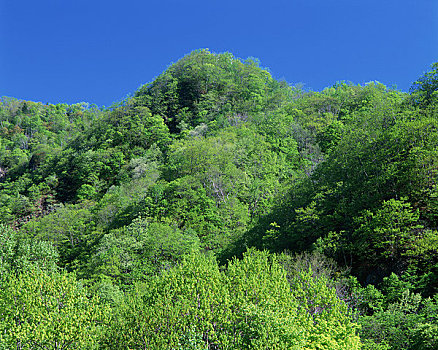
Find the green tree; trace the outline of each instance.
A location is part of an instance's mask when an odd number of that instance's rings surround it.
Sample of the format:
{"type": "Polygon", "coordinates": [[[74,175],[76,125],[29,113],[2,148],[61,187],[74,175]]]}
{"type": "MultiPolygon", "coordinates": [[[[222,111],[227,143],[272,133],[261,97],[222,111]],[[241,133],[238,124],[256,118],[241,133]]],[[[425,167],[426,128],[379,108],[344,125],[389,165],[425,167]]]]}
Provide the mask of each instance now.
{"type": "Polygon", "coordinates": [[[357,326],[351,322],[347,306],[336,297],[334,290],[327,287],[327,281],[323,279],[313,280],[311,271],[297,274],[290,284],[286,277],[286,273],[274,257],[265,252],[249,250],[242,259],[229,262],[227,269],[221,272],[216,262],[211,256],[195,255],[187,256],[178,266],[165,271],[147,284],[139,285],[126,297],[125,303],[121,304],[105,343],[107,348],[116,349],[128,347],[134,349],[146,348],[155,349],[169,349],[188,344],[198,344],[198,348],[259,349],[359,349],[359,340],[356,334],[357,326]]]}
{"type": "Polygon", "coordinates": [[[431,69],[416,81],[412,85],[410,90],[414,103],[418,104],[422,107],[426,106],[436,100],[438,87],[438,62],[436,62],[431,65],[431,69]]]}
{"type": "Polygon", "coordinates": [[[409,203],[404,200],[398,200],[392,199],[383,202],[381,207],[374,213],[370,211],[365,211],[357,220],[359,227],[354,233],[353,237],[357,243],[356,247],[358,255],[365,256],[367,260],[379,260],[384,259],[395,260],[406,254],[407,250],[411,247],[416,238],[417,232],[424,227],[419,224],[419,211],[414,211],[409,203]]]}
{"type": "Polygon", "coordinates": [[[6,348],[29,349],[41,348],[50,349],[97,349],[99,340],[104,331],[104,325],[109,319],[109,309],[105,306],[99,304],[98,298],[94,297],[89,299],[85,289],[78,283],[73,275],[62,273],[46,273],[37,268],[32,268],[15,276],[11,275],[3,282],[0,291],[0,343],[6,348]]]}
{"type": "Polygon", "coordinates": [[[45,271],[50,272],[57,271],[58,267],[59,254],[54,246],[50,242],[42,241],[28,237],[24,238],[19,235],[20,234],[7,226],[0,224],[0,280],[5,279],[10,275],[22,271],[26,271],[31,268],[39,268],[45,271]]]}
{"type": "Polygon", "coordinates": [[[21,235],[28,238],[32,237],[33,241],[39,241],[48,242],[59,250],[61,266],[72,269],[79,263],[81,258],[86,259],[85,257],[101,234],[96,228],[96,224],[93,220],[93,214],[89,211],[92,203],[88,202],[84,202],[79,204],[73,205],[69,204],[65,205],[56,205],[51,213],[40,218],[30,221],[24,225],[20,230],[21,235]]]}
{"type": "Polygon", "coordinates": [[[89,267],[93,275],[101,274],[111,277],[114,282],[124,286],[132,284],[137,281],[144,280],[155,274],[176,264],[186,254],[200,249],[200,243],[196,233],[191,230],[181,230],[177,227],[151,221],[140,217],[136,219],[129,225],[119,229],[111,231],[102,237],[97,245],[89,263],[89,267]]]}

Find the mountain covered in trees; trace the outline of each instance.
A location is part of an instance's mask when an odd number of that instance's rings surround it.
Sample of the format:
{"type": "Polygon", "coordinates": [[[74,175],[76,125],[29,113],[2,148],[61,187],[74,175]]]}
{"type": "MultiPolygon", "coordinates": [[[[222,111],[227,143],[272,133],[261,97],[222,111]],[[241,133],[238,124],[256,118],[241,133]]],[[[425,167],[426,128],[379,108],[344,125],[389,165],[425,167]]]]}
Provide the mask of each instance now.
{"type": "Polygon", "coordinates": [[[0,99],[0,349],[368,349],[438,349],[438,63],[413,83],[409,94],[373,82],[361,86],[341,81],[320,92],[308,91],[277,80],[254,59],[241,60],[228,53],[216,54],[199,49],[180,59],[154,80],[140,87],[133,95],[108,108],[79,104],[45,104],[5,97],[0,99]]]}

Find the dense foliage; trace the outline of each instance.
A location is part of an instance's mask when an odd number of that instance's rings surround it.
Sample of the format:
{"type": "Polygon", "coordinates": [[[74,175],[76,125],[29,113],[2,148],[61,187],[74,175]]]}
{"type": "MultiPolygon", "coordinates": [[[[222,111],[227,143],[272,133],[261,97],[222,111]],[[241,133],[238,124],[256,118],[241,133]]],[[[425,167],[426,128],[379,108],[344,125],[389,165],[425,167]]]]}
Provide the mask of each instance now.
{"type": "Polygon", "coordinates": [[[373,81],[363,86],[340,82],[320,92],[305,91],[277,80],[253,58],[243,61],[227,53],[217,54],[201,49],[182,58],[151,82],[139,88],[133,95],[105,110],[84,103],[49,105],[3,97],[0,102],[0,349],[313,349],[437,349],[438,343],[438,79],[436,62],[405,94],[373,81]]]}

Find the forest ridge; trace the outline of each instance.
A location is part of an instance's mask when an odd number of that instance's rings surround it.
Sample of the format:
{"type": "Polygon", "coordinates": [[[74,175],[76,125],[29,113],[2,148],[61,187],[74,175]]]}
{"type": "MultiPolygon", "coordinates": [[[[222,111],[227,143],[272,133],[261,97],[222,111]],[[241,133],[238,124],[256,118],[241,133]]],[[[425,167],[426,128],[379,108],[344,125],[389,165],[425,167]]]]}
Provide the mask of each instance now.
{"type": "Polygon", "coordinates": [[[0,349],[304,349],[308,350],[393,349],[438,349],[438,62],[414,82],[408,94],[374,82],[359,86],[343,81],[316,93],[277,80],[254,59],[241,60],[228,53],[217,54],[198,49],[168,67],[166,71],[122,101],[108,108],[79,104],[45,104],[6,97],[0,99],[0,349]]]}

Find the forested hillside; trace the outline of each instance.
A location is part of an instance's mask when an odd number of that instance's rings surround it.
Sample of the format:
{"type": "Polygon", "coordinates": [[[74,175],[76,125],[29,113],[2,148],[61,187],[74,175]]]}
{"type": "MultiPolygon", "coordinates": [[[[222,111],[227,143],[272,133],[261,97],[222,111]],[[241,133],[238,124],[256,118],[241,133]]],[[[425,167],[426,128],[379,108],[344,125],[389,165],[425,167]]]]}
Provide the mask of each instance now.
{"type": "Polygon", "coordinates": [[[254,59],[241,60],[228,53],[216,54],[200,49],[180,59],[159,76],[122,101],[108,108],[79,104],[45,104],[3,97],[0,102],[0,349],[342,349],[438,349],[438,63],[413,83],[409,94],[372,82],[361,86],[341,81],[319,92],[308,91],[277,80],[254,59]]]}

